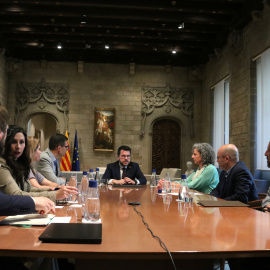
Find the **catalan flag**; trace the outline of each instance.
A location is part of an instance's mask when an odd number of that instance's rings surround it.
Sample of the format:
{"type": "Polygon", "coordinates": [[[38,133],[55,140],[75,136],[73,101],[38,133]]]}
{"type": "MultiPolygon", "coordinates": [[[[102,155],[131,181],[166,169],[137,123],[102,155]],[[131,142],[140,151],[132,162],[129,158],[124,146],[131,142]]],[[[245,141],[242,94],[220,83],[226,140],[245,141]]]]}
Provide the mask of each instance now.
{"type": "MultiPolygon", "coordinates": [[[[70,153],[70,149],[68,148],[66,152],[64,157],[61,158],[61,162],[60,167],[61,171],[71,171],[71,166],[70,153]]],[[[65,136],[68,138],[69,138],[68,136],[68,131],[66,131],[65,136]]],[[[68,147],[69,145],[69,139],[68,139],[67,144],[68,142],[68,147]]]]}
{"type": "Polygon", "coordinates": [[[72,167],[72,171],[80,171],[79,158],[78,140],[77,139],[77,130],[76,130],[74,142],[73,158],[72,167]]]}

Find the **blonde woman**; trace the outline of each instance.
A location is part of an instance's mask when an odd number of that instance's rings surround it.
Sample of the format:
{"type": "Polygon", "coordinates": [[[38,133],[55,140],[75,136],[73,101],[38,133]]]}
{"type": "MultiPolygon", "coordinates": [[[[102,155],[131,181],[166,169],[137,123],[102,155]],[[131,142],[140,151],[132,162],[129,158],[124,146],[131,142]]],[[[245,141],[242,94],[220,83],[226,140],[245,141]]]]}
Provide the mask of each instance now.
{"type": "MultiPolygon", "coordinates": [[[[33,187],[40,188],[48,188],[52,190],[56,188],[60,187],[60,185],[47,179],[41,174],[37,171],[31,166],[30,165],[29,180],[30,182],[33,187]]],[[[40,140],[31,136],[28,136],[27,138],[29,149],[29,153],[31,161],[31,165],[34,162],[39,161],[41,152],[40,147],[40,140]]]]}

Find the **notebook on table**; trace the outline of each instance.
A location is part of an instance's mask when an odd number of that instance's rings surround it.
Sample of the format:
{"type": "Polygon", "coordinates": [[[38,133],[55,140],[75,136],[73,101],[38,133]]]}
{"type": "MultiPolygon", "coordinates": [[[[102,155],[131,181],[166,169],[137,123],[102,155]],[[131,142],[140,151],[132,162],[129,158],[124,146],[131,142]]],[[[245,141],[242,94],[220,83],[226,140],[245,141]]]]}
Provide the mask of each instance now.
{"type": "Polygon", "coordinates": [[[113,184],[112,187],[125,187],[134,188],[138,188],[142,187],[142,185],[138,185],[126,184],[121,185],[119,184],[113,184]]]}
{"type": "Polygon", "coordinates": [[[102,241],[102,223],[97,224],[71,223],[52,223],[45,229],[43,233],[39,236],[39,240],[46,243],[66,243],[87,244],[100,244],[102,241]]]}
{"type": "Polygon", "coordinates": [[[197,202],[200,205],[206,207],[248,207],[248,205],[238,201],[230,201],[222,200],[218,201],[208,200],[201,200],[197,202]]]}

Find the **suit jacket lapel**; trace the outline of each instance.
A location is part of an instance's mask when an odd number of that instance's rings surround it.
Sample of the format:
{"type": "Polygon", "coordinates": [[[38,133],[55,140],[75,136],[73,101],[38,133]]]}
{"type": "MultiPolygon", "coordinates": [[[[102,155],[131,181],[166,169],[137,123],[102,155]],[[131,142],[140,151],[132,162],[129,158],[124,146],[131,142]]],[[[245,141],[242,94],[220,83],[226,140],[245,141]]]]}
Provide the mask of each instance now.
{"type": "Polygon", "coordinates": [[[115,165],[116,171],[116,179],[120,179],[119,180],[121,179],[120,174],[120,166],[118,160],[115,165]]]}

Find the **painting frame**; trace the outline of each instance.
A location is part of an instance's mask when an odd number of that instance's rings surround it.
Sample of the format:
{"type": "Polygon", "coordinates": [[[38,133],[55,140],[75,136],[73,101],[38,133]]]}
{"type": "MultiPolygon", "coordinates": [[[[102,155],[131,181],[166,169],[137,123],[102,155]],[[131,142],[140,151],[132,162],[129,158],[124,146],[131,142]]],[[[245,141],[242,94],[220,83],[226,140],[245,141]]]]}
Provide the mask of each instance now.
{"type": "Polygon", "coordinates": [[[114,137],[115,129],[114,131],[115,123],[115,108],[99,108],[95,107],[94,110],[94,131],[93,150],[96,151],[103,151],[110,152],[114,151],[114,137]]]}

